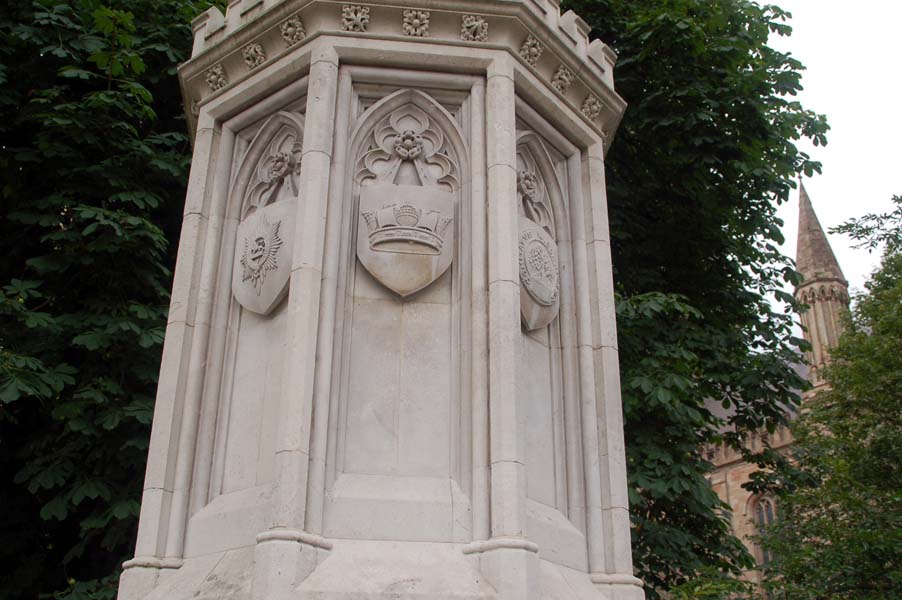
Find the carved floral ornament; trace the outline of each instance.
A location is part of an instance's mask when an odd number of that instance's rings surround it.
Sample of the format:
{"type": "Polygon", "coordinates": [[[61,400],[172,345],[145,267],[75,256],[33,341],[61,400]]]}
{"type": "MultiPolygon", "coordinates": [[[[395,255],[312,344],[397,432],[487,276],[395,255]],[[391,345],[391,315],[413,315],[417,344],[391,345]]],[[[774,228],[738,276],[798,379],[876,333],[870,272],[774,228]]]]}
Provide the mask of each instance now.
{"type": "Polygon", "coordinates": [[[306,37],[306,30],[302,19],[298,15],[294,15],[282,23],[280,27],[280,32],[282,38],[289,47],[298,43],[306,37]]]}
{"type": "Polygon", "coordinates": [[[370,19],[370,8],[358,5],[343,5],[341,14],[342,18],[342,30],[352,32],[366,32],[370,19]]]}
{"type": "Polygon", "coordinates": [[[519,54],[529,65],[535,67],[544,50],[544,48],[537,38],[530,34],[529,34],[520,47],[519,54]]]}
{"type": "Polygon", "coordinates": [[[459,180],[459,166],[453,151],[449,147],[443,129],[431,115],[433,107],[424,108],[425,100],[400,106],[376,123],[366,138],[358,160],[355,178],[359,192],[359,207],[357,255],[364,267],[382,284],[404,298],[430,285],[449,268],[453,258],[454,217],[459,180]]]}
{"type": "Polygon", "coordinates": [[[591,121],[594,121],[601,113],[604,107],[601,101],[594,95],[591,94],[586,97],[581,106],[581,112],[585,117],[591,121]]]}
{"type": "Polygon", "coordinates": [[[403,14],[402,31],[404,35],[418,37],[427,37],[429,34],[430,14],[428,11],[416,10],[404,10],[403,14]]]}
{"type": "Polygon", "coordinates": [[[476,15],[462,15],[460,38],[465,41],[476,41],[483,42],[488,40],[488,23],[484,17],[476,15]]]}
{"type": "Polygon", "coordinates": [[[245,62],[249,69],[253,69],[261,65],[265,62],[266,58],[265,52],[261,44],[256,42],[250,44],[243,48],[242,52],[245,62]]]}
{"type": "Polygon", "coordinates": [[[226,86],[228,82],[223,68],[221,64],[216,64],[207,70],[205,74],[205,80],[210,90],[214,92],[226,86]]]}
{"type": "Polygon", "coordinates": [[[555,72],[552,78],[551,84],[559,93],[565,93],[572,84],[575,78],[573,72],[568,68],[563,65],[560,65],[555,72]]]}

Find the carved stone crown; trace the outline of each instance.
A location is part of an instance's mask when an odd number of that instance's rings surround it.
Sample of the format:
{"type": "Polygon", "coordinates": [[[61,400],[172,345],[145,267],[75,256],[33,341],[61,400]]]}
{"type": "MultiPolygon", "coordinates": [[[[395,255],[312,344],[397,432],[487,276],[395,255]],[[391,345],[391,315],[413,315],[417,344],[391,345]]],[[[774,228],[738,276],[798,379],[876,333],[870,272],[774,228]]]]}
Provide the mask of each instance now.
{"type": "Polygon", "coordinates": [[[438,211],[429,211],[424,214],[422,210],[409,204],[397,205],[388,205],[374,212],[362,212],[368,228],[370,246],[373,250],[413,254],[441,254],[445,233],[451,219],[443,217],[438,211]]]}

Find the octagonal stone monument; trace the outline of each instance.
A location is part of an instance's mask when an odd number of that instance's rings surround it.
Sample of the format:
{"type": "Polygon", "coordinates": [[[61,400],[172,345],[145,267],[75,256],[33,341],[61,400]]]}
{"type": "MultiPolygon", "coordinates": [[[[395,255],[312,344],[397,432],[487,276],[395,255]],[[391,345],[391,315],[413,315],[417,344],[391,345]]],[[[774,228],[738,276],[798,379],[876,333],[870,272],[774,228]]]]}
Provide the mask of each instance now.
{"type": "Polygon", "coordinates": [[[320,0],[232,0],[225,15],[212,8],[195,20],[193,57],[178,72],[195,144],[154,419],[135,557],[125,564],[118,597],[123,600],[251,599],[637,600],[645,597],[632,568],[603,156],[626,105],[613,89],[614,54],[601,41],[588,42],[588,25],[552,0],[424,0],[346,4],[320,0]]]}

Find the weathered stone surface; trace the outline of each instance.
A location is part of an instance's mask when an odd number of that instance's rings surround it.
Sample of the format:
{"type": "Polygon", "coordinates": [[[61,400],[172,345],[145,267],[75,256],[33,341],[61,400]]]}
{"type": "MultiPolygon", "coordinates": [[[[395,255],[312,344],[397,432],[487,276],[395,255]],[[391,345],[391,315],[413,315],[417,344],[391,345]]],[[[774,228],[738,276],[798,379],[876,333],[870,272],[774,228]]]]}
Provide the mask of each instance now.
{"type": "Polygon", "coordinates": [[[549,0],[507,3],[462,0],[439,7],[433,2],[338,4],[317,0],[234,0],[224,16],[213,8],[196,20],[193,57],[179,71],[196,143],[156,410],[135,560],[126,563],[119,594],[121,600],[209,598],[258,600],[321,599],[641,599],[641,585],[632,575],[603,157],[625,105],[613,88],[613,53],[600,42],[589,43],[586,23],[549,0]]]}

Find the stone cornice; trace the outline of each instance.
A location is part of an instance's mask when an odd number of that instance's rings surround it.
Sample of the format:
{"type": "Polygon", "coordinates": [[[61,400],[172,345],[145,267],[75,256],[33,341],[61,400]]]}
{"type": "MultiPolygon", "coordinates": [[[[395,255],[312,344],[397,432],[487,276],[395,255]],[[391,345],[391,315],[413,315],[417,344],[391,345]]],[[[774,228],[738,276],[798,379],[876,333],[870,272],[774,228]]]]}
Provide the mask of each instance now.
{"type": "MultiPolygon", "coordinates": [[[[399,5],[377,0],[365,3],[351,4],[318,0],[232,0],[224,16],[216,7],[210,9],[193,21],[194,39],[192,58],[178,69],[189,120],[194,122],[199,105],[323,35],[380,40],[405,41],[426,44],[507,51],[519,62],[520,68],[529,71],[561,97],[610,143],[627,103],[613,89],[613,70],[616,54],[601,41],[588,41],[589,26],[571,10],[561,15],[558,4],[552,0],[497,0],[491,3],[468,0],[420,0],[399,5]],[[405,12],[416,11],[426,16],[425,26],[415,29],[405,22],[405,12]]],[[[480,68],[474,63],[473,73],[480,68]]]]}

